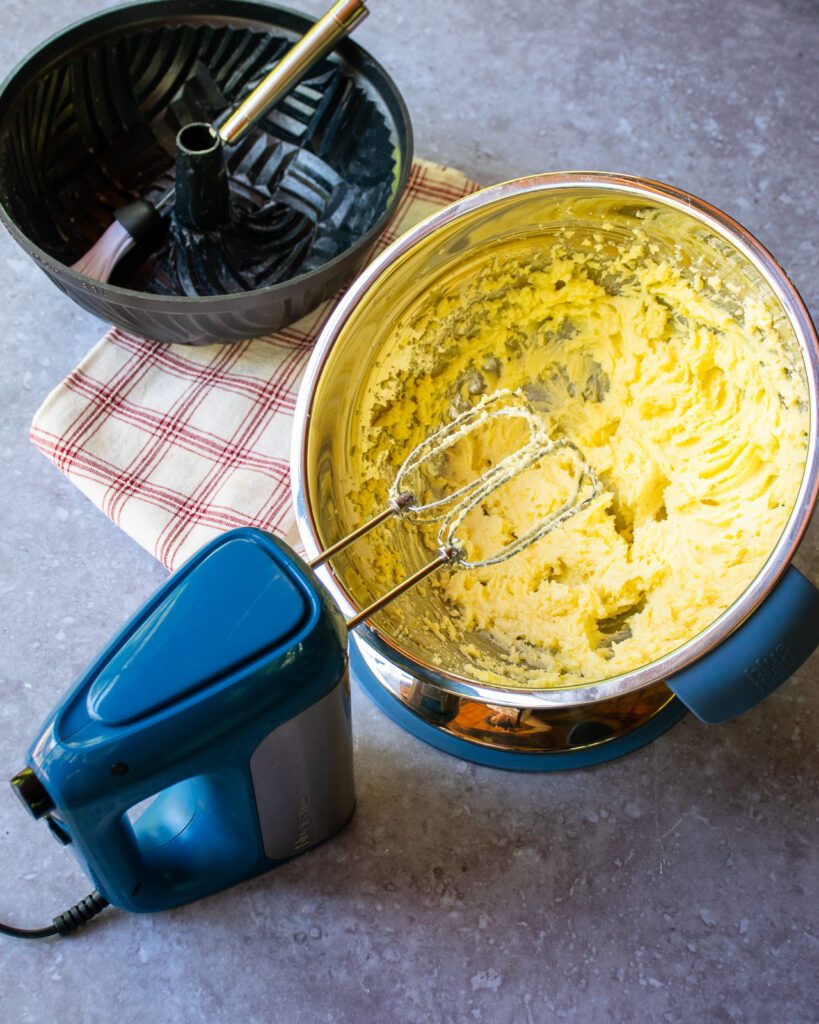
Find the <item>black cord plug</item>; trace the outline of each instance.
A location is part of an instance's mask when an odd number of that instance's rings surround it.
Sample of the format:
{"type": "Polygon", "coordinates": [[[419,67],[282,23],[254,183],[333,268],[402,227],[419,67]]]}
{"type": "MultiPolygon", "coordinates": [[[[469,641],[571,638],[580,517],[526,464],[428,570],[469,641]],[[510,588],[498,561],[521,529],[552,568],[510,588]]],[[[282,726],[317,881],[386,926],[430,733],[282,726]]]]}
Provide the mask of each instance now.
{"type": "Polygon", "coordinates": [[[108,906],[109,902],[97,889],[67,910],[55,917],[51,926],[40,929],[27,930],[0,923],[0,933],[17,938],[34,939],[51,937],[57,935],[64,937],[72,934],[101,912],[108,906]]]}

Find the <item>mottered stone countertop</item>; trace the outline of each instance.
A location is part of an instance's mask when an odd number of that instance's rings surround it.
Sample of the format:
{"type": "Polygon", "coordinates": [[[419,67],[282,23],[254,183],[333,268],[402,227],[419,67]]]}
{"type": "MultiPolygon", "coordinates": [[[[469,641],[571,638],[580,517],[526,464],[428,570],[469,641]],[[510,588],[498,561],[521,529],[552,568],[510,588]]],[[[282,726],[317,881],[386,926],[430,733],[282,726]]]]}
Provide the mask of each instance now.
{"type": "MultiPolygon", "coordinates": [[[[0,937],[1,1018],[10,1022],[256,1022],[270,1024],[626,1022],[630,1024],[814,1024],[819,1018],[819,912],[816,737],[819,730],[819,659],[815,655],[786,686],[742,719],[714,728],[688,718],[651,746],[607,766],[556,775],[517,775],[472,766],[427,748],[386,720],[359,690],[352,694],[359,802],[354,821],[337,839],[271,874],[174,912],[138,918],[111,911],[70,941],[23,943],[0,937]]],[[[371,16],[356,36],[391,72],[412,111],[418,154],[452,164],[483,183],[540,171],[585,168],[629,172],[674,183],[722,207],[759,236],[785,267],[815,315],[819,313],[819,220],[815,201],[819,155],[819,8],[813,0],[581,0],[568,4],[504,0],[371,0],[371,16]]],[[[41,400],[98,338],[103,326],[60,294],[3,233],[0,451],[3,523],[0,533],[0,776],[13,775],[45,713],[106,639],[164,579],[164,571],[63,479],[27,441],[28,424],[41,400]]],[[[69,854],[0,785],[0,919],[39,927],[90,888],[69,854]]],[[[9,0],[2,10],[0,74],[64,24],[110,5],[98,0],[9,0]]],[[[800,568],[819,583],[819,532],[815,523],[796,559],[800,568]]],[[[301,0],[300,6],[317,16],[326,0],[301,0]]]]}

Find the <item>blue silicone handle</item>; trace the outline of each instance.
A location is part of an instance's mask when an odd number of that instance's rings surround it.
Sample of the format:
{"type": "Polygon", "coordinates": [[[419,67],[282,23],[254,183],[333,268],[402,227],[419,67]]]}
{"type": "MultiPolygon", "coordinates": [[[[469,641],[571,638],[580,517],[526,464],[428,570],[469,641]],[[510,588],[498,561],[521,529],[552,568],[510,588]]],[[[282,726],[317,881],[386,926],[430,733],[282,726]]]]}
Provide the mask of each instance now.
{"type": "Polygon", "coordinates": [[[789,566],[779,583],[754,613],[714,650],[687,668],[669,678],[667,684],[698,718],[707,723],[716,724],[736,717],[759,703],[794,673],[819,644],[819,591],[794,566],[789,566]]]}

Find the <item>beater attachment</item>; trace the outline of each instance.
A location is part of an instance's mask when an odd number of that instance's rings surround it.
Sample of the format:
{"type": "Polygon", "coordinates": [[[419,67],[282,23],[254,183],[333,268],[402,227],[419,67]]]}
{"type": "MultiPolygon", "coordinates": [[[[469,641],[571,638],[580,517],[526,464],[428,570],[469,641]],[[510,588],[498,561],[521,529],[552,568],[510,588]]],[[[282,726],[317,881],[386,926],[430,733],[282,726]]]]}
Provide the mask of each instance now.
{"type": "Polygon", "coordinates": [[[308,564],[316,568],[391,517],[396,516],[418,524],[440,523],[437,536],[438,556],[351,619],[347,627],[353,628],[445,564],[472,569],[498,564],[516,555],[588,507],[603,492],[601,481],[578,447],[568,439],[552,439],[545,430],[543,422],[521,392],[502,389],[484,398],[476,405],[433,432],[413,449],[400,467],[388,492],[388,504],[381,512],[327,549],[308,564]],[[507,483],[545,458],[559,453],[567,454],[574,465],[574,489],[567,500],[528,530],[487,557],[470,559],[459,534],[467,516],[507,483]],[[525,441],[483,473],[446,494],[423,498],[423,473],[425,469],[435,475],[435,462],[470,435],[486,428],[489,423],[503,418],[521,422],[527,433],[525,441]]]}

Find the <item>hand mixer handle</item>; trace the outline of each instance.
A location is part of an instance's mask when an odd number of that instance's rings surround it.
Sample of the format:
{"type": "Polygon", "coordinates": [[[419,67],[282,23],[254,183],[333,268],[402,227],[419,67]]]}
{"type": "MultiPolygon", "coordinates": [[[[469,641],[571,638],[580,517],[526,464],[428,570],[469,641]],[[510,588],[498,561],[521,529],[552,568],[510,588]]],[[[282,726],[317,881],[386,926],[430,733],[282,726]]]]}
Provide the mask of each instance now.
{"type": "Polygon", "coordinates": [[[258,833],[258,818],[249,777],[238,769],[231,772],[202,775],[176,783],[162,791],[153,802],[133,823],[118,811],[93,825],[83,825],[85,835],[91,834],[94,851],[93,865],[101,872],[97,880],[111,892],[115,905],[134,911],[159,909],[199,898],[272,866],[264,857],[260,842],[251,842],[250,837],[258,833]]]}
{"type": "Polygon", "coordinates": [[[734,718],[755,706],[788,679],[819,645],[819,591],[793,566],[789,566],[782,578],[756,611],[709,654],[667,680],[667,684],[697,717],[708,723],[719,723],[734,718]]]}

